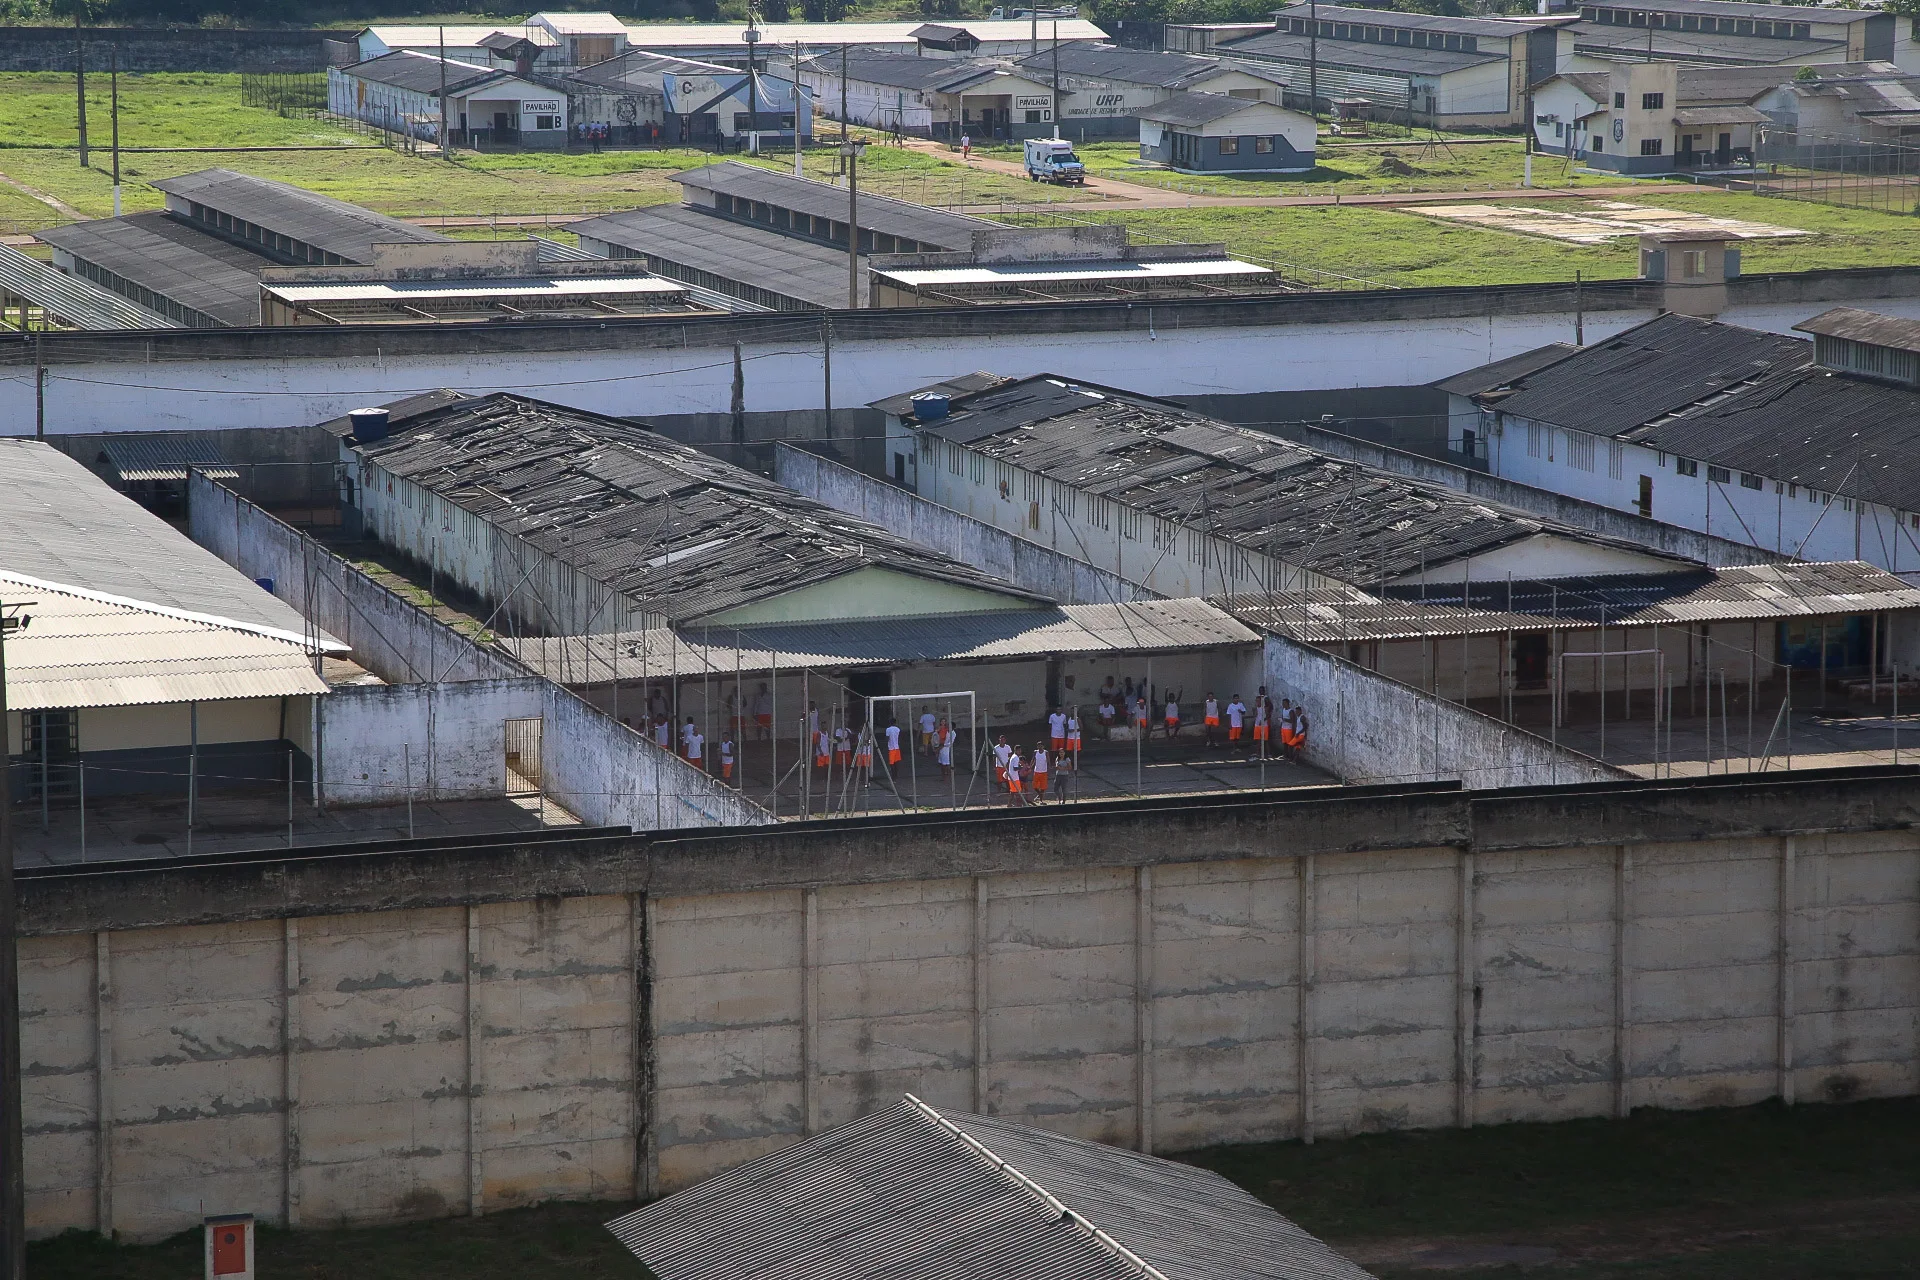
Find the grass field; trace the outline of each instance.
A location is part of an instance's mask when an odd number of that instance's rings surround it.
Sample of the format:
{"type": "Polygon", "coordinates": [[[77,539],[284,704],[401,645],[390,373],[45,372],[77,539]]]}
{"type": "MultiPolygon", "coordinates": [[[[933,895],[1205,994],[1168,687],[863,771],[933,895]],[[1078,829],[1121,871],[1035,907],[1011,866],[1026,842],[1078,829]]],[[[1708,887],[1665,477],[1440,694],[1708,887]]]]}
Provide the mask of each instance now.
{"type": "MultiPolygon", "coordinates": [[[[1399,210],[1355,207],[1241,208],[1217,207],[1117,212],[1101,215],[1150,235],[1178,240],[1227,242],[1237,254],[1406,287],[1571,280],[1577,270],[1587,279],[1628,279],[1638,272],[1638,246],[1631,237],[1602,246],[1580,246],[1538,237],[1443,223],[1399,210]]],[[[1634,202],[1801,228],[1818,234],[1801,239],[1749,242],[1742,246],[1742,270],[1747,274],[1832,268],[1920,264],[1920,218],[1706,190],[1674,188],[1634,197],[1634,202]]],[[[1563,200],[1550,207],[1570,212],[1584,206],[1563,200]]]]}
{"type": "MultiPolygon", "coordinates": [[[[162,196],[145,182],[218,165],[287,182],[397,216],[596,213],[677,201],[680,193],[670,174],[718,160],[714,153],[690,149],[588,153],[460,153],[451,165],[431,155],[409,155],[369,144],[349,150],[122,153],[123,207],[127,212],[160,207],[162,196]]],[[[0,94],[9,105],[0,116],[0,172],[95,217],[112,213],[104,79],[89,78],[90,135],[95,147],[90,168],[78,165],[73,82],[69,75],[0,74],[0,94]]],[[[366,144],[366,138],[325,124],[241,106],[238,75],[155,75],[122,75],[122,146],[319,145],[366,144]]],[[[934,204],[1033,198],[1028,183],[971,170],[940,157],[883,145],[870,148],[862,166],[863,190],[934,204]]],[[[28,232],[62,220],[45,205],[0,185],[0,233],[28,232]]],[[[805,157],[809,176],[824,176],[835,158],[823,147],[805,157]]],[[[790,169],[790,152],[761,159],[770,168],[790,169]]]]}
{"type": "MultiPolygon", "coordinates": [[[[1438,1244],[1464,1252],[1496,1243],[1553,1250],[1553,1266],[1449,1269],[1456,1280],[1862,1280],[1866,1277],[1920,1277],[1920,1099],[1839,1105],[1637,1114],[1628,1121],[1590,1121],[1377,1135],[1305,1146],[1286,1142],[1189,1152],[1185,1159],[1216,1170],[1353,1255],[1386,1280],[1435,1275],[1392,1261],[1438,1244]]],[[[619,1204],[572,1204],[398,1227],[261,1233],[259,1274],[295,1280],[408,1280],[427,1273],[470,1280],[643,1280],[645,1273],[600,1226],[627,1207],[619,1204]]],[[[30,1248],[32,1280],[174,1280],[197,1273],[200,1246],[197,1232],[144,1248],[110,1245],[96,1236],[73,1233],[30,1248]]]]}

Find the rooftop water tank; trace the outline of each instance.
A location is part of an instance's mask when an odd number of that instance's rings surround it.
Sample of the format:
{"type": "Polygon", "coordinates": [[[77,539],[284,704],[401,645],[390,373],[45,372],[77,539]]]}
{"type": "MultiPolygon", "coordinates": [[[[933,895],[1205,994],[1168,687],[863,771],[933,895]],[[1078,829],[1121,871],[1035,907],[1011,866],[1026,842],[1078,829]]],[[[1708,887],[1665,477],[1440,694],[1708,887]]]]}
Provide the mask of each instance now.
{"type": "Polygon", "coordinates": [[[912,415],[921,422],[935,421],[947,417],[950,409],[950,397],[942,393],[924,392],[911,396],[912,415]]]}

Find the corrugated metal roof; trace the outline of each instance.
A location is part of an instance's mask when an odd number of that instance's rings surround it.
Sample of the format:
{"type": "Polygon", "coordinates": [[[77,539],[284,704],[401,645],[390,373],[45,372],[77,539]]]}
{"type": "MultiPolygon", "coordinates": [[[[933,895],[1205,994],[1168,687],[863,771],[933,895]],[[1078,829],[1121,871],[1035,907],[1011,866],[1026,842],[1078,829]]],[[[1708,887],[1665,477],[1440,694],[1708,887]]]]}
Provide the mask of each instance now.
{"type": "MultiPolygon", "coordinates": [[[[1815,28],[1810,38],[1783,38],[1708,32],[1693,32],[1668,28],[1653,30],[1651,43],[1654,53],[1699,62],[1723,61],[1748,64],[1803,64],[1807,58],[1845,50],[1844,32],[1815,28]]],[[[1636,59],[1644,59],[1650,42],[1646,28],[1583,22],[1572,25],[1576,53],[1625,53],[1636,59]]],[[[1795,6],[1791,13],[1797,19],[1820,11],[1814,6],[1795,6]]],[[[1791,77],[1792,71],[1781,71],[1782,82],[1791,77]]]]}
{"type": "Polygon", "coordinates": [[[1272,270],[1240,261],[1223,259],[1178,259],[1169,261],[1095,260],[1042,263],[1012,263],[949,267],[874,267],[874,274],[910,285],[1029,283],[1112,280],[1167,281],[1186,279],[1221,279],[1244,288],[1247,277],[1272,278],[1272,270]]]}
{"type": "MultiPolygon", "coordinates": [[[[1321,66],[1380,75],[1415,76],[1437,75],[1504,60],[1503,54],[1460,51],[1323,38],[1318,41],[1317,54],[1321,66]]],[[[1314,55],[1313,43],[1307,35],[1273,31],[1224,42],[1217,49],[1229,58],[1247,57],[1307,66],[1314,55]]],[[[1419,16],[1367,9],[1365,22],[1419,16]]]]}
{"type": "Polygon", "coordinates": [[[1572,344],[1555,342],[1520,354],[1467,370],[1430,384],[1434,388],[1454,395],[1472,396],[1504,386],[1519,377],[1532,373],[1580,350],[1572,344]]]}
{"type": "MultiPolygon", "coordinates": [[[[420,93],[437,94],[442,90],[442,60],[437,54],[413,50],[399,50],[340,69],[341,74],[348,77],[420,93]]],[[[445,92],[452,96],[482,87],[492,81],[512,78],[512,72],[463,62],[450,58],[444,60],[445,92]]]]}
{"type": "Polygon", "coordinates": [[[530,399],[494,394],[419,412],[381,442],[355,446],[372,463],[421,486],[629,597],[637,606],[674,622],[697,618],[874,567],[1026,601],[1040,597],[634,424],[530,399]]]}
{"type": "MultiPolygon", "coordinates": [[[[819,217],[846,221],[847,191],[822,182],[735,161],[724,161],[675,174],[674,180],[686,186],[705,189],[819,217]]],[[[858,200],[857,215],[862,229],[905,238],[951,250],[971,250],[975,231],[1004,229],[1001,224],[969,215],[956,214],[884,196],[868,195],[858,200]]]]}
{"type": "Polygon", "coordinates": [[[30,300],[51,315],[76,328],[92,330],[133,329],[167,329],[181,327],[180,323],[82,278],[27,255],[10,246],[0,244],[0,290],[30,300]]]}
{"type": "Polygon", "coordinates": [[[449,238],[373,211],[291,185],[213,167],[176,178],[153,180],[150,185],[168,194],[186,199],[337,255],[350,262],[369,265],[374,243],[450,243],[449,238]]]}
{"type": "Polygon", "coordinates": [[[1725,124],[1771,124],[1771,118],[1754,108],[1743,105],[1721,105],[1714,106],[1676,109],[1673,118],[1675,124],[1697,126],[1725,124]]]}
{"type": "MultiPolygon", "coordinates": [[[[1166,88],[1184,88],[1238,69],[1216,58],[1171,51],[1134,49],[1114,46],[1076,43],[1061,45],[1057,52],[1058,68],[1063,75],[1166,88]]],[[[1050,78],[1056,54],[1050,47],[1020,60],[1019,65],[1050,78]]]]}
{"type": "Polygon", "coordinates": [[[1263,601],[1244,596],[1214,602],[1251,626],[1313,643],[1481,634],[1552,628],[1582,630],[1606,626],[1683,626],[1694,623],[1768,621],[1788,618],[1920,609],[1920,588],[1864,562],[1785,562],[1663,575],[1610,575],[1543,581],[1429,584],[1424,590],[1398,587],[1384,597],[1336,589],[1308,591],[1304,604],[1297,595],[1263,601]]]}
{"type": "Polygon", "coordinates": [[[1504,414],[1606,436],[1617,436],[1780,369],[1806,366],[1813,358],[1812,344],[1787,336],[1669,313],[1512,381],[1513,392],[1497,403],[1504,414]]]}
{"type": "Polygon", "coordinates": [[[913,396],[924,393],[939,393],[953,398],[1001,385],[1014,380],[990,372],[977,371],[968,374],[869,403],[868,407],[887,414],[904,415],[911,412],[913,396]]]}
{"type": "Polygon", "coordinates": [[[219,479],[236,479],[238,470],[226,463],[215,432],[157,432],[115,434],[101,437],[100,458],[121,482],[186,480],[189,468],[196,467],[219,479]]]}
{"type": "Polygon", "coordinates": [[[1793,326],[1796,331],[1848,340],[1906,351],[1920,351],[1920,321],[1848,307],[1835,307],[1793,326]]]}
{"type": "Polygon", "coordinates": [[[849,50],[844,60],[838,53],[825,55],[808,63],[805,69],[838,81],[844,68],[848,82],[944,93],[957,92],[975,83],[1008,73],[1002,65],[989,61],[948,59],[870,49],[849,50]]]}
{"type": "Polygon", "coordinates": [[[34,233],[37,239],[225,325],[244,327],[260,323],[260,273],[276,261],[199,230],[159,210],[90,221],[34,233]]]}
{"type": "Polygon", "coordinates": [[[117,491],[73,459],[41,442],[0,438],[0,572],[41,583],[98,594],[122,602],[176,612],[186,617],[297,640],[310,630],[299,613],[161,519],[117,491]]]}
{"type": "Polygon", "coordinates": [[[1161,102],[1138,108],[1135,113],[1140,119],[1178,126],[1197,126],[1253,109],[1280,110],[1271,104],[1226,95],[1200,92],[1176,92],[1161,102]]]}
{"type": "Polygon", "coordinates": [[[1671,559],[1624,540],[1611,539],[1335,457],[1247,428],[1228,425],[1166,402],[1042,375],[957,399],[948,417],[916,427],[1153,519],[1157,538],[1164,527],[1200,529],[1286,563],[1361,586],[1382,582],[1550,533],[1574,542],[1661,560],[1671,559]]]}
{"type": "Polygon", "coordinates": [[[676,204],[607,215],[572,224],[569,230],[644,255],[652,269],[677,275],[676,267],[702,272],[821,308],[845,307],[847,299],[847,259],[846,250],[742,223],[676,204]]]}
{"type": "Polygon", "coordinates": [[[6,698],[10,710],[140,705],[326,693],[328,687],[315,671],[313,657],[294,643],[82,595],[0,573],[0,601],[12,604],[29,601],[30,626],[7,639],[6,698]]]}
{"type": "MultiPolygon", "coordinates": [[[[843,46],[916,44],[913,32],[924,24],[922,20],[890,22],[760,23],[763,47],[789,48],[798,42],[804,49],[837,49],[843,46]]],[[[744,51],[739,22],[732,23],[686,24],[675,23],[627,24],[628,37],[634,45],[649,49],[718,48],[744,51]]],[[[963,28],[981,42],[1028,41],[1032,30],[1028,20],[987,20],[959,19],[948,24],[963,28]]],[[[1085,18],[1059,19],[1058,34],[1062,41],[1109,40],[1106,31],[1085,18]]],[[[1048,20],[1045,38],[1052,39],[1053,20],[1048,20]]]]}
{"type": "Polygon", "coordinates": [[[678,672],[763,672],[771,669],[893,667],[914,663],[1000,661],[1068,655],[1186,651],[1255,644],[1259,636],[1216,604],[1188,599],[880,619],[705,629],[695,624],[678,634],[662,628],[639,633],[506,640],[502,645],[533,670],[563,682],[655,678],[678,672]]]}
{"type": "Polygon", "coordinates": [[[1368,1274],[1256,1199],[1210,1171],[1040,1130],[1010,1119],[937,1110],[908,1095],[899,1103],[713,1177],[607,1225],[659,1280],[1177,1280],[1364,1280],[1368,1274]]]}

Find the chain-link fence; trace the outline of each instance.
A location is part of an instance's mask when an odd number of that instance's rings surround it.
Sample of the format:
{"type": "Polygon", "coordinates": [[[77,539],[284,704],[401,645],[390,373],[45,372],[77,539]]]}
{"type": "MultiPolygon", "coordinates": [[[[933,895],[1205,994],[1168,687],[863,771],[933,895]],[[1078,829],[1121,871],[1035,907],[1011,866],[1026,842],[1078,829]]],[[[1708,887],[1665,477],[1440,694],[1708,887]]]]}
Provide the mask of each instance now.
{"type": "MultiPolygon", "coordinates": [[[[1756,152],[1751,189],[1755,194],[1898,213],[1920,213],[1920,147],[1889,141],[1779,129],[1764,130],[1756,152]]],[[[1729,189],[1738,190],[1746,185],[1746,178],[1734,178],[1727,181],[1729,189]]]]}

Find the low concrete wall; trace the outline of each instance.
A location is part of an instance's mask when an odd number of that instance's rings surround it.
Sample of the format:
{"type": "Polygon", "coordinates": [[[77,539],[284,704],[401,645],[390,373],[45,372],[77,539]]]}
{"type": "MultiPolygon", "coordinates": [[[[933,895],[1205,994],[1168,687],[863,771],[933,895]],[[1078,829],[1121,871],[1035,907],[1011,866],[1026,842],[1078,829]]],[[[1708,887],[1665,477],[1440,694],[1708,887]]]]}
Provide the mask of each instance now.
{"type": "Polygon", "coordinates": [[[1067,604],[1109,603],[1160,598],[1155,594],[1112,573],[1019,538],[987,524],[931,502],[901,488],[790,445],[775,446],[775,481],[836,509],[860,517],[984,571],[1067,604]]]}
{"type": "Polygon", "coordinates": [[[147,1239],[195,1226],[206,1211],[252,1211],[269,1222],[323,1225],[485,1212],[557,1197],[620,1199],[681,1186],[897,1099],[899,1092],[1158,1151],[1271,1138],[1626,1114],[1627,1110],[1920,1093],[1920,771],[1905,768],[1487,792],[1428,787],[1196,798],[983,816],[833,821],[755,830],[207,859],[197,863],[21,872],[21,1002],[30,1230],[103,1229],[147,1239]]]}
{"type": "Polygon", "coordinates": [[[1272,698],[1290,698],[1307,709],[1310,724],[1307,760],[1351,783],[1457,780],[1469,788],[1497,788],[1631,779],[1634,775],[1504,722],[1311,647],[1271,635],[1265,639],[1264,676],[1272,698]]]}
{"type": "Polygon", "coordinates": [[[531,674],[507,654],[478,645],[374,581],[308,537],[197,471],[188,480],[188,534],[248,577],[273,579],[275,593],[322,629],[351,647],[356,661],[389,683],[514,679],[531,674]]]}
{"type": "Polygon", "coordinates": [[[1461,491],[1598,534],[1625,539],[1644,547],[1719,567],[1767,563],[1789,558],[1751,545],[1715,537],[1551,491],[1520,484],[1467,467],[1394,449],[1349,435],[1299,423],[1269,423],[1259,428],[1328,454],[1461,491]]]}
{"type": "Polygon", "coordinates": [[[550,683],[536,676],[512,679],[343,687],[318,700],[320,711],[320,799],[327,804],[386,804],[412,797],[426,801],[501,797],[505,792],[506,778],[503,722],[510,718],[543,718],[550,683]]]}

